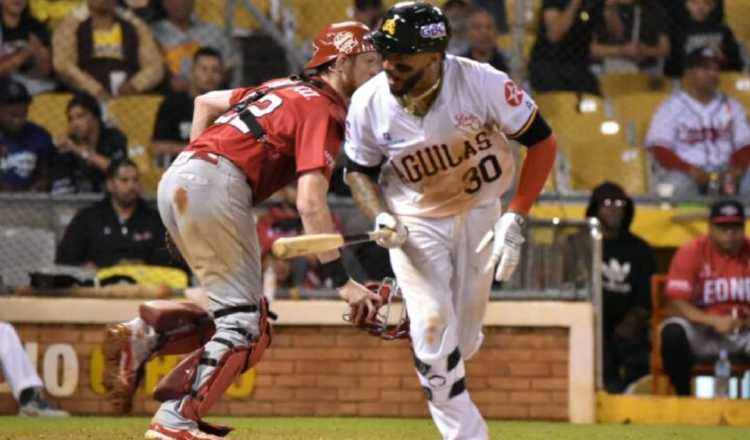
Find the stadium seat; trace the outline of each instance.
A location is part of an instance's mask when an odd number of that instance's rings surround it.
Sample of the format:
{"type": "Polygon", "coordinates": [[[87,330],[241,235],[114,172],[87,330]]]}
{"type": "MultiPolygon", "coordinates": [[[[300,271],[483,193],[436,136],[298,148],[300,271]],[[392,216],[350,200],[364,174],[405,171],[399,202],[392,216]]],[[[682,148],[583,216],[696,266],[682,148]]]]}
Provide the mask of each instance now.
{"type": "Polygon", "coordinates": [[[610,181],[621,185],[628,194],[645,194],[648,187],[646,181],[646,151],[642,148],[625,145],[617,135],[606,135],[589,131],[586,138],[564,145],[562,149],[568,164],[567,179],[569,189],[573,191],[590,191],[604,181],[610,181]]]}
{"type": "Polygon", "coordinates": [[[6,227],[0,226],[0,276],[5,286],[21,287],[30,285],[29,273],[54,264],[55,252],[55,233],[47,229],[24,227],[6,227]]]}
{"type": "MultiPolygon", "coordinates": [[[[222,28],[226,27],[224,10],[226,2],[222,2],[214,0],[197,0],[195,4],[195,13],[198,18],[206,22],[213,24],[222,28]]],[[[245,31],[252,31],[258,29],[260,26],[252,15],[242,4],[242,2],[235,2],[235,6],[233,16],[233,28],[245,31]]],[[[252,3],[262,11],[267,14],[269,9],[269,0],[253,0],[252,3]]]]}
{"type": "Polygon", "coordinates": [[[720,76],[720,89],[726,94],[736,99],[742,103],[750,113],[750,74],[743,72],[723,72],[720,76]]]}
{"type": "Polygon", "coordinates": [[[659,92],[640,92],[626,95],[617,96],[612,99],[614,110],[614,116],[620,122],[624,137],[630,145],[643,146],[649,125],[652,118],[658,108],[669,96],[667,93],[659,92]]]}
{"type": "Polygon", "coordinates": [[[163,99],[162,95],[138,95],[119,97],[114,99],[108,103],[107,111],[112,123],[121,129],[128,137],[128,155],[138,166],[141,172],[141,179],[144,190],[148,193],[155,192],[162,170],[157,168],[150,153],[150,147],[155,121],[159,106],[163,99]]]}
{"type": "Polygon", "coordinates": [[[730,27],[736,38],[742,44],[744,44],[746,49],[750,49],[750,16],[748,13],[748,5],[747,1],[737,0],[729,0],[724,2],[725,14],[725,18],[728,25],[730,27]]]}
{"type": "Polygon", "coordinates": [[[67,133],[68,125],[66,110],[68,103],[73,95],[68,93],[46,93],[35,95],[33,98],[29,110],[29,120],[40,125],[49,131],[53,138],[63,136],[67,133]]]}
{"type": "Polygon", "coordinates": [[[535,94],[533,98],[537,104],[542,114],[547,118],[558,116],[569,116],[575,114],[594,114],[603,115],[603,104],[602,99],[594,95],[579,95],[573,92],[545,92],[535,94]]]}
{"type": "Polygon", "coordinates": [[[354,3],[350,0],[327,0],[325,3],[306,0],[289,0],[292,6],[297,20],[297,34],[303,39],[311,39],[319,32],[331,23],[343,21],[351,19],[348,13],[354,3]]]}
{"type": "Polygon", "coordinates": [[[601,90],[604,96],[613,98],[619,96],[642,92],[660,92],[665,93],[670,91],[672,87],[669,79],[662,77],[657,77],[640,73],[612,73],[603,75],[599,78],[601,90]]]}
{"type": "MultiPolygon", "coordinates": [[[[668,395],[674,392],[664,369],[661,354],[661,347],[660,328],[662,321],[669,317],[668,308],[668,301],[665,290],[668,277],[664,274],[654,274],[651,280],[651,298],[652,302],[651,319],[651,337],[652,341],[650,358],[651,376],[651,390],[653,395],[668,395]]],[[[693,375],[707,375],[712,376],[714,372],[714,362],[704,362],[696,363],[693,369],[693,375]]],[[[741,379],[746,370],[750,370],[750,363],[741,363],[732,361],[732,376],[741,379]]]]}

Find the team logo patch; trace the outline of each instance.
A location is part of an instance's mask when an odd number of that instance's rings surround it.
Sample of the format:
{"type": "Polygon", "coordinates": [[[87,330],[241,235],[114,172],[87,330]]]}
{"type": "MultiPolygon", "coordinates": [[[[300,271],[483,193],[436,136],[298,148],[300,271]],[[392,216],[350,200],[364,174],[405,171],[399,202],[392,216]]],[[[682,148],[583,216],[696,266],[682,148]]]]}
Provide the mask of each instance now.
{"type": "Polygon", "coordinates": [[[458,113],[453,116],[453,121],[455,125],[458,129],[472,132],[479,131],[482,127],[482,123],[479,117],[473,114],[469,113],[458,113]]]}
{"type": "Polygon", "coordinates": [[[350,54],[357,48],[358,42],[353,33],[346,31],[342,32],[338,32],[331,35],[330,40],[331,43],[336,49],[339,53],[350,54]]]}
{"type": "Polygon", "coordinates": [[[739,216],[739,212],[737,208],[732,205],[723,206],[720,210],[721,215],[726,216],[732,217],[733,216],[739,216]]]}
{"type": "Polygon", "coordinates": [[[396,20],[392,18],[387,20],[383,23],[383,24],[381,28],[382,31],[387,33],[391,35],[394,35],[396,30],[396,20]]]}
{"type": "Polygon", "coordinates": [[[523,97],[524,93],[522,89],[517,86],[513,81],[509,80],[505,82],[504,89],[505,98],[508,104],[513,107],[519,106],[523,101],[523,97]]]}
{"type": "Polygon", "coordinates": [[[433,24],[424,25],[420,27],[420,37],[428,39],[433,39],[442,38],[447,36],[447,32],[446,28],[445,23],[431,23],[433,24]]]}

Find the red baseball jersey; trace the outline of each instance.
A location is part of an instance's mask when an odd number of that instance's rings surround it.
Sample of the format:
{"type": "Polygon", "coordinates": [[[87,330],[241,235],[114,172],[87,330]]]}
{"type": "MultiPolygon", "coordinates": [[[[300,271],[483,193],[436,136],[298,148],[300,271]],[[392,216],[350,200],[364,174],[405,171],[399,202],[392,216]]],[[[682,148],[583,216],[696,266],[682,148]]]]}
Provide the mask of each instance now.
{"type": "Polygon", "coordinates": [[[734,306],[750,306],[750,240],[746,239],[739,254],[735,256],[730,256],[720,253],[716,250],[707,236],[703,236],[680,247],[672,260],[669,271],[667,285],[667,296],[672,299],[686,300],[710,313],[721,314],[729,314],[734,306]]]}
{"type": "Polygon", "coordinates": [[[234,89],[230,101],[233,107],[247,98],[258,89],[270,89],[285,84],[292,84],[268,92],[263,97],[248,105],[246,110],[252,114],[266,133],[266,143],[255,140],[250,128],[233,108],[221,116],[187,147],[185,151],[203,151],[218,154],[230,160],[245,173],[253,190],[253,203],[258,204],[305,172],[320,170],[330,179],[338,152],[343,141],[346,108],[343,98],[322,80],[311,82],[295,82],[286,78],[269,81],[257,87],[234,89]]]}

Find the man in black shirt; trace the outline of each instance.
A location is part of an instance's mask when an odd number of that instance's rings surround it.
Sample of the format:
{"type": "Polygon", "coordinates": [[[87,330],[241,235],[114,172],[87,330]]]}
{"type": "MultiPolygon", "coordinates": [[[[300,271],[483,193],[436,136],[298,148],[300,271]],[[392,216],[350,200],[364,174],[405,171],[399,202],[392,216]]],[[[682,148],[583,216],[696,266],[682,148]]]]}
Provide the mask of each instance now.
{"type": "Polygon", "coordinates": [[[102,192],[105,174],[111,162],[127,158],[127,137],[118,129],[104,125],[98,101],[93,96],[82,93],[73,97],[67,107],[69,130],[66,137],[56,140],[57,154],[52,172],[52,193],[59,194],[74,192],[102,192]]]}
{"type": "Polygon", "coordinates": [[[529,75],[531,86],[536,92],[557,91],[569,91],[599,94],[598,81],[590,70],[590,47],[595,24],[601,21],[605,0],[544,0],[542,5],[539,30],[535,43],[532,49],[529,66],[529,75]]]}
{"type": "MultiPolygon", "coordinates": [[[[635,212],[633,201],[619,185],[606,181],[593,190],[586,213],[586,217],[595,217],[600,221],[603,237],[603,259],[602,264],[604,384],[607,391],[613,393],[622,393],[630,383],[649,373],[650,347],[647,330],[651,307],[650,294],[650,281],[655,269],[655,259],[652,249],[644,240],[629,231],[635,212]]],[[[570,272],[585,273],[588,277],[590,254],[588,233],[573,235],[568,242],[576,269],[570,268],[570,272]]]]}
{"type": "Polygon", "coordinates": [[[121,264],[144,264],[167,265],[170,260],[164,246],[164,227],[156,210],[148,206],[140,196],[139,174],[135,163],[126,158],[112,162],[107,171],[106,187],[109,193],[105,199],[79,211],[69,225],[57,250],[56,263],[61,264],[80,265],[98,268],[121,264]]]}
{"type": "Polygon", "coordinates": [[[195,97],[218,88],[223,80],[224,68],[221,53],[210,47],[203,47],[197,51],[194,57],[191,71],[189,88],[187,92],[173,92],[167,96],[160,106],[156,120],[153,138],[153,152],[157,154],[161,166],[166,168],[176,156],[187,145],[190,135],[195,97]]]}

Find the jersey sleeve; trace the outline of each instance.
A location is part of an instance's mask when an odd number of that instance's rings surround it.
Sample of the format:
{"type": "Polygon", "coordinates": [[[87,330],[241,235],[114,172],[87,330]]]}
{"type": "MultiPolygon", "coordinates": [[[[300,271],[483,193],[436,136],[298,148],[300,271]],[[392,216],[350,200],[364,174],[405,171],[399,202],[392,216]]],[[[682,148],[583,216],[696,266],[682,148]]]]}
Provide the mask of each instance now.
{"type": "Polygon", "coordinates": [[[527,93],[503,72],[495,70],[486,65],[479,65],[477,68],[482,80],[477,83],[481,84],[480,92],[488,101],[489,117],[496,122],[507,136],[514,139],[523,135],[535,119],[538,110],[536,104],[527,93]]]}
{"type": "Polygon", "coordinates": [[[667,279],[666,294],[668,298],[688,301],[692,300],[696,287],[697,277],[700,266],[700,259],[699,248],[695,242],[691,242],[679,248],[671,261],[667,279]]]}
{"type": "Polygon", "coordinates": [[[733,122],[732,132],[734,148],[736,150],[746,146],[750,144],[750,124],[748,120],[748,116],[745,108],[739,103],[735,101],[732,101],[733,122]]]}
{"type": "Polygon", "coordinates": [[[335,161],[343,139],[343,130],[340,123],[336,121],[330,112],[329,104],[321,104],[319,99],[316,106],[302,106],[297,109],[297,117],[300,122],[295,126],[295,144],[296,170],[298,174],[314,170],[322,170],[329,180],[334,170],[335,161]]]}
{"type": "Polygon", "coordinates": [[[353,162],[366,167],[374,167],[380,165],[383,159],[383,154],[379,147],[374,134],[371,129],[372,125],[368,120],[368,111],[367,113],[368,102],[361,94],[355,93],[352,99],[347,115],[345,133],[345,139],[344,148],[346,156],[353,162]]]}
{"type": "Polygon", "coordinates": [[[645,143],[646,147],[663,146],[663,147],[672,148],[674,141],[675,125],[677,121],[671,109],[670,99],[661,104],[652,118],[648,130],[645,143]]]}

